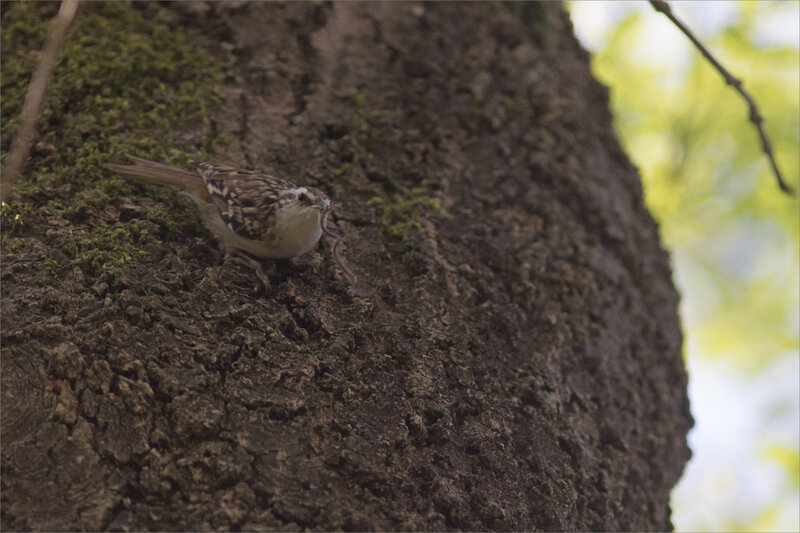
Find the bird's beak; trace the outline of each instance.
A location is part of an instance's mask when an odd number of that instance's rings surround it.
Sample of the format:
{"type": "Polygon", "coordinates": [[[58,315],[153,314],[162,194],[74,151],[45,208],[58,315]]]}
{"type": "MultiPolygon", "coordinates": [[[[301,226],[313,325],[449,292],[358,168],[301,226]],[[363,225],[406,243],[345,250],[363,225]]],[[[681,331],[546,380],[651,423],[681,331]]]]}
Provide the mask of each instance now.
{"type": "Polygon", "coordinates": [[[312,205],[314,207],[319,209],[323,212],[327,212],[336,208],[341,208],[341,205],[337,203],[331,203],[328,201],[323,200],[312,205]]]}

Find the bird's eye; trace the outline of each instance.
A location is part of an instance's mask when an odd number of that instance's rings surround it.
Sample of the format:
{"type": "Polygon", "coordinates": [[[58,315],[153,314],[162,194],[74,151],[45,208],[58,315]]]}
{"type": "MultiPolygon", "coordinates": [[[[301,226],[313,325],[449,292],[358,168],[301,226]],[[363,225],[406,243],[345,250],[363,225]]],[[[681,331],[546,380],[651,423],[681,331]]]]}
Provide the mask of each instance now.
{"type": "Polygon", "coordinates": [[[299,201],[304,201],[307,199],[307,195],[304,193],[300,193],[297,198],[298,198],[299,201]]]}

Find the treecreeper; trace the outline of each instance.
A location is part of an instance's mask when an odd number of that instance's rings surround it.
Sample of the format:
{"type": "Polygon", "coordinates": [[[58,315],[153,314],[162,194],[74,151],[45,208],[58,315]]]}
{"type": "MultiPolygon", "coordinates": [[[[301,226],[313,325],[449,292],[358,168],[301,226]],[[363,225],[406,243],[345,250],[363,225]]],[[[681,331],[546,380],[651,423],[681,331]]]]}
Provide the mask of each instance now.
{"type": "Polygon", "coordinates": [[[179,188],[191,198],[198,208],[205,224],[215,237],[226,256],[231,256],[250,266],[265,286],[269,287],[269,280],[256,258],[287,259],[301,255],[312,249],[324,233],[334,239],[333,251],[334,259],[351,282],[357,278],[342,261],[337,249],[343,238],[327,229],[327,221],[330,210],[341,206],[332,202],[326,194],[313,187],[301,186],[262,172],[208,163],[196,163],[196,173],[134,156],[128,155],[133,165],[105,164],[105,168],[142,183],[173,186],[179,188]]]}

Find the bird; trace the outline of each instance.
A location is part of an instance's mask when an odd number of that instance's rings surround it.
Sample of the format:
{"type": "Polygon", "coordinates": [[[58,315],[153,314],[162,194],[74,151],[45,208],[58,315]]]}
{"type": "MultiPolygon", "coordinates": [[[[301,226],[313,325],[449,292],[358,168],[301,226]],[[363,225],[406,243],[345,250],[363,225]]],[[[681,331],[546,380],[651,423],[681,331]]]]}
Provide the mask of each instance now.
{"type": "Polygon", "coordinates": [[[287,259],[301,255],[312,249],[324,233],[335,239],[333,254],[338,264],[349,277],[356,278],[341,261],[337,251],[341,237],[326,228],[328,212],[340,204],[334,204],[326,194],[314,187],[296,185],[290,182],[262,172],[204,162],[196,163],[196,173],[134,156],[126,155],[134,164],[126,165],[107,163],[102,166],[137,182],[177,187],[187,194],[196,205],[206,226],[215,237],[226,257],[233,256],[252,267],[265,286],[269,286],[269,282],[258,261],[252,258],[287,259]]]}

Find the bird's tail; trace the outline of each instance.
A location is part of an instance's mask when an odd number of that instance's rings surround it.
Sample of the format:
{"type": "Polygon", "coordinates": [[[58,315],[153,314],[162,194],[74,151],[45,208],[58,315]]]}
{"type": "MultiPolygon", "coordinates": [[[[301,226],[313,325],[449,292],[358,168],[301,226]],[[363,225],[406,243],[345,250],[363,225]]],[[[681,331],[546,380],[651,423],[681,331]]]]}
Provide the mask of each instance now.
{"type": "Polygon", "coordinates": [[[180,169],[156,162],[133,156],[126,155],[133,161],[134,165],[104,164],[104,168],[121,174],[130,179],[144,183],[174,186],[191,192],[197,189],[205,189],[204,184],[199,174],[180,169]]]}

